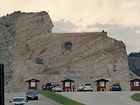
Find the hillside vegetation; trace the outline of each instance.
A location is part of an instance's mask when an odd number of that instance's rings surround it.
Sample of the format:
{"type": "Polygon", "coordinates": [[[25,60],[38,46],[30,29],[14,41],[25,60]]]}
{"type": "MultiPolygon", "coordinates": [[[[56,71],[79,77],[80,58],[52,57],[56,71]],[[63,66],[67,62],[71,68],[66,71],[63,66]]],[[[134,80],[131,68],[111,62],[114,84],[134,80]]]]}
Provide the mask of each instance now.
{"type": "Polygon", "coordinates": [[[140,52],[133,52],[128,55],[128,59],[129,69],[134,73],[139,76],[140,76],[140,52]]]}

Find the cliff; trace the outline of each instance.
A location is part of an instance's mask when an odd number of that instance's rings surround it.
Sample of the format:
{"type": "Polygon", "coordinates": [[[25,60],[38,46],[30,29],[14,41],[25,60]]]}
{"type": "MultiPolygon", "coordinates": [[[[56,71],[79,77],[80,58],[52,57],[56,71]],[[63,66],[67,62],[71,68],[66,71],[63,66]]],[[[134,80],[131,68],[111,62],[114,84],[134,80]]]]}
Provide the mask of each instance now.
{"type": "Polygon", "coordinates": [[[75,80],[75,83],[88,82],[93,82],[97,78],[109,78],[111,81],[111,83],[116,82],[120,82],[124,90],[128,90],[128,80],[131,78],[128,63],[125,45],[122,41],[118,41],[112,38],[108,37],[106,32],[98,32],[76,33],[52,33],[53,24],[50,17],[49,17],[48,13],[44,12],[32,13],[23,13],[18,11],[11,14],[4,16],[0,18],[0,62],[5,64],[6,86],[6,91],[19,91],[27,89],[25,81],[29,79],[35,78],[40,80],[40,84],[48,82],[59,82],[62,80],[67,78],[75,80]]]}

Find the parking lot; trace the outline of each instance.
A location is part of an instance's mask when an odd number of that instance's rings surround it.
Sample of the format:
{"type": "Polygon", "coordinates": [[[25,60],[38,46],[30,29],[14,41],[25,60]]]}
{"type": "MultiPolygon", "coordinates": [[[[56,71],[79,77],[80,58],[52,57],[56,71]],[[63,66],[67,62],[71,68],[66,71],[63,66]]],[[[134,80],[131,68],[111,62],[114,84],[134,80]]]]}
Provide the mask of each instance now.
{"type": "MultiPolygon", "coordinates": [[[[57,93],[72,99],[80,102],[86,105],[140,105],[140,103],[132,100],[130,97],[135,93],[137,92],[129,92],[123,91],[121,92],[57,92],[57,93]]],[[[57,103],[54,101],[43,96],[39,94],[39,100],[28,101],[27,105],[62,105],[58,103],[57,103]]],[[[13,105],[8,101],[12,100],[13,97],[18,96],[25,97],[25,93],[6,93],[5,96],[5,105],[13,105]]]]}
{"type": "Polygon", "coordinates": [[[130,92],[123,91],[119,92],[67,92],[57,93],[63,95],[67,97],[80,102],[85,104],[86,105],[140,105],[140,103],[138,102],[133,101],[130,97],[132,96],[130,95],[132,95],[136,92],[130,92]]]}
{"type": "MultiPolygon", "coordinates": [[[[54,101],[50,99],[46,98],[46,97],[39,94],[39,100],[37,100],[27,101],[29,102],[25,105],[62,105],[58,103],[57,103],[54,101]]],[[[5,105],[11,105],[13,104],[8,101],[12,100],[13,97],[25,97],[25,93],[6,93],[5,96],[5,105]]]]}

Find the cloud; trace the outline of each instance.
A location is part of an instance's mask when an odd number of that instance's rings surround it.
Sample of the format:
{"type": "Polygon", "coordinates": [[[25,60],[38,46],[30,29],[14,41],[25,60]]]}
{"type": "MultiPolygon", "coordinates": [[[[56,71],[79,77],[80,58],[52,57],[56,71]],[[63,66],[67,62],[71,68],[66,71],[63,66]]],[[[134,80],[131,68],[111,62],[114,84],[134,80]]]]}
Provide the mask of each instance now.
{"type": "Polygon", "coordinates": [[[50,14],[53,21],[59,21],[63,19],[67,21],[71,21],[75,23],[75,24],[79,24],[79,22],[82,18],[83,22],[83,25],[87,25],[91,23],[95,24],[96,23],[101,23],[105,24],[109,23],[116,24],[120,24],[126,26],[140,26],[140,4],[140,0],[1,0],[0,6],[1,8],[0,13],[13,12],[13,10],[32,11],[49,11],[49,15],[50,14]]]}

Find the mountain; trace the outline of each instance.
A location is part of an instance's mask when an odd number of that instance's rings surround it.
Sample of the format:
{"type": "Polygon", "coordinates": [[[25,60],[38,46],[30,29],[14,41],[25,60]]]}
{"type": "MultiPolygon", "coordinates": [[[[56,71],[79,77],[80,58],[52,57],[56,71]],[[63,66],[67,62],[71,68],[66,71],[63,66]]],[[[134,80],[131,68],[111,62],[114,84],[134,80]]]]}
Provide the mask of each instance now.
{"type": "Polygon", "coordinates": [[[121,41],[111,38],[107,36],[107,32],[102,31],[100,32],[93,32],[71,33],[52,33],[53,24],[50,17],[47,12],[44,11],[35,13],[31,12],[27,13],[19,11],[15,11],[15,12],[11,14],[7,14],[6,16],[0,17],[0,62],[5,64],[5,80],[6,88],[5,86],[6,91],[23,91],[27,89],[27,84],[25,81],[29,79],[40,79],[40,88],[42,84],[48,82],[59,82],[64,79],[71,79],[75,81],[75,84],[86,82],[90,82],[94,84],[94,81],[99,78],[106,78],[110,80],[108,85],[118,81],[122,86],[123,90],[128,90],[129,85],[128,80],[130,80],[132,76],[131,71],[129,71],[128,62],[125,44],[121,41]]]}

